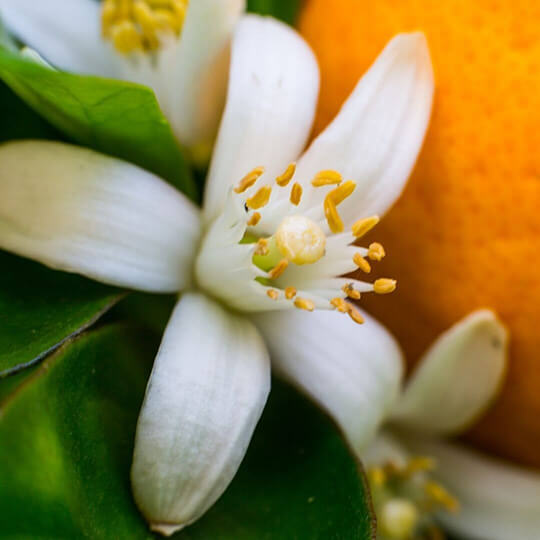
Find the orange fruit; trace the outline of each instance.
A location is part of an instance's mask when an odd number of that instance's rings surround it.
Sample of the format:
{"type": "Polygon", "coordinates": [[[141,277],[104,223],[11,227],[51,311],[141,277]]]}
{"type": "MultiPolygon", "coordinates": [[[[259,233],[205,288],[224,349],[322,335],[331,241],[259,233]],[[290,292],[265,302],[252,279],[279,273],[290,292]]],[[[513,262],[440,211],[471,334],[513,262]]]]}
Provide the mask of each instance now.
{"type": "Polygon", "coordinates": [[[521,463],[540,468],[540,41],[539,37],[540,3],[529,0],[454,0],[446,2],[427,0],[306,0],[298,27],[318,55],[322,74],[321,100],[315,130],[320,131],[332,118],[359,78],[395,33],[422,29],[427,35],[435,71],[436,89],[433,116],[422,153],[403,196],[372,234],[383,243],[389,255],[377,268],[378,275],[390,275],[398,279],[398,291],[387,297],[366,298],[365,306],[393,331],[404,347],[410,367],[439,334],[474,309],[486,307],[494,309],[510,330],[511,342],[509,372],[500,396],[466,438],[475,445],[521,463]]]}

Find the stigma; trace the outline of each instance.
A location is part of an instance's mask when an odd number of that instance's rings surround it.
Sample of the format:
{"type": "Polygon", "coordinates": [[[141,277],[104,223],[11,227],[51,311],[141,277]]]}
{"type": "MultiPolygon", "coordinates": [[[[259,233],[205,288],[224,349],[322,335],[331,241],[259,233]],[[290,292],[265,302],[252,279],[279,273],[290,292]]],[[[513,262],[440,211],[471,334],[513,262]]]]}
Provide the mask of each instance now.
{"type": "Polygon", "coordinates": [[[313,264],[323,257],[325,251],[326,241],[326,237],[320,226],[308,218],[300,215],[286,216],[279,226],[275,234],[275,238],[276,244],[283,256],[296,265],[313,264]]]}
{"type": "Polygon", "coordinates": [[[189,0],[104,0],[102,8],[102,33],[105,38],[111,41],[116,50],[123,54],[129,54],[135,52],[153,52],[159,49],[164,36],[171,35],[177,38],[181,33],[189,0]]]}

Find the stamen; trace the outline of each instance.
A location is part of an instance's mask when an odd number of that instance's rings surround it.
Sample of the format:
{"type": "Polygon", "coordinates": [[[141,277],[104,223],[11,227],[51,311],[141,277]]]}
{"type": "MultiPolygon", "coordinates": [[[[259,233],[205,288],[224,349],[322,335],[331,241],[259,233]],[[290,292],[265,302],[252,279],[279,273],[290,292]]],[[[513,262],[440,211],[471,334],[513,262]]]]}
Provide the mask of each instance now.
{"type": "Polygon", "coordinates": [[[264,256],[268,255],[269,251],[268,244],[268,240],[265,238],[260,238],[257,242],[257,246],[254,252],[254,255],[264,256]]]}
{"type": "Polygon", "coordinates": [[[330,304],[334,307],[340,312],[343,313],[347,313],[348,311],[348,305],[346,301],[343,298],[339,297],[335,297],[330,300],[330,304]]]}
{"type": "Polygon", "coordinates": [[[290,300],[296,296],[297,292],[297,290],[293,287],[289,287],[291,286],[285,288],[285,295],[286,299],[290,300]]]}
{"type": "Polygon", "coordinates": [[[437,504],[443,506],[447,510],[451,512],[457,512],[459,509],[459,501],[452,496],[444,487],[439,484],[435,482],[430,481],[425,484],[424,488],[427,495],[437,504]]]}
{"type": "Polygon", "coordinates": [[[367,260],[363,258],[361,254],[360,253],[356,253],[353,257],[353,262],[357,265],[359,269],[366,273],[370,273],[371,271],[371,266],[367,260]]]}
{"type": "Polygon", "coordinates": [[[160,47],[159,34],[167,32],[179,37],[181,32],[187,8],[188,0],[105,0],[102,7],[101,20],[103,36],[112,40],[114,47],[123,54],[128,54],[137,50],[154,51],[160,47]]]}
{"type": "Polygon", "coordinates": [[[290,197],[290,202],[297,207],[300,202],[302,195],[303,189],[302,191],[302,186],[298,183],[294,183],[294,184],[291,190],[290,197]]]}
{"type": "Polygon", "coordinates": [[[432,458],[423,456],[410,457],[404,469],[404,474],[407,476],[411,476],[419,472],[426,472],[433,471],[436,466],[435,462],[432,458]]]}
{"type": "Polygon", "coordinates": [[[259,177],[264,173],[265,169],[264,167],[256,167],[248,173],[241,179],[239,183],[233,190],[237,193],[242,193],[255,184],[259,177]]]}
{"type": "Polygon", "coordinates": [[[294,302],[295,307],[308,311],[312,312],[315,308],[315,306],[314,302],[308,299],[302,298],[296,298],[294,302]]]}
{"type": "Polygon", "coordinates": [[[344,200],[352,194],[356,186],[355,181],[349,180],[335,188],[326,195],[324,202],[324,206],[325,216],[330,229],[335,234],[343,231],[344,229],[343,223],[337,211],[337,205],[341,204],[344,200]]]}
{"type": "Polygon", "coordinates": [[[377,466],[373,466],[367,471],[368,475],[369,481],[372,485],[379,487],[383,486],[386,482],[386,474],[383,468],[377,466]]]}
{"type": "Polygon", "coordinates": [[[246,200],[246,206],[251,209],[259,209],[265,206],[269,201],[272,189],[271,186],[266,185],[261,187],[254,195],[246,200]]]}
{"type": "Polygon", "coordinates": [[[381,261],[384,257],[386,254],[384,248],[380,243],[375,242],[371,244],[370,245],[368,249],[368,256],[371,260],[376,261],[381,261]]]}
{"type": "Polygon", "coordinates": [[[269,278],[272,279],[276,279],[281,276],[289,264],[287,259],[282,259],[269,273],[269,278]]]}
{"type": "Polygon", "coordinates": [[[349,304],[348,305],[348,310],[347,312],[349,316],[354,322],[358,324],[362,324],[365,322],[364,319],[359,311],[353,306],[349,304]]]}
{"type": "Polygon", "coordinates": [[[380,220],[378,216],[372,216],[367,218],[361,219],[354,223],[352,227],[352,232],[355,237],[359,238],[363,236],[373,228],[380,220]]]}
{"type": "Polygon", "coordinates": [[[249,226],[256,226],[259,222],[261,218],[261,214],[258,212],[254,212],[248,221],[247,224],[249,226]]]}
{"type": "Polygon", "coordinates": [[[323,187],[321,186],[340,184],[342,180],[342,175],[338,172],[334,170],[323,170],[318,172],[312,180],[311,183],[313,187],[323,187]]]}
{"type": "Polygon", "coordinates": [[[296,163],[292,162],[288,166],[284,173],[276,178],[276,183],[281,187],[286,187],[294,175],[296,170],[296,163]]]}
{"type": "Polygon", "coordinates": [[[279,292],[274,289],[267,289],[266,293],[268,297],[272,299],[273,300],[277,300],[279,296],[279,292]]]}
{"type": "Polygon", "coordinates": [[[351,283],[346,283],[342,288],[342,290],[349,298],[357,300],[361,298],[361,294],[359,291],[355,290],[353,284],[351,283]]]}
{"type": "Polygon", "coordinates": [[[375,281],[373,285],[374,287],[374,291],[379,294],[387,294],[393,292],[396,288],[396,284],[397,284],[396,280],[385,278],[380,278],[375,281]]]}

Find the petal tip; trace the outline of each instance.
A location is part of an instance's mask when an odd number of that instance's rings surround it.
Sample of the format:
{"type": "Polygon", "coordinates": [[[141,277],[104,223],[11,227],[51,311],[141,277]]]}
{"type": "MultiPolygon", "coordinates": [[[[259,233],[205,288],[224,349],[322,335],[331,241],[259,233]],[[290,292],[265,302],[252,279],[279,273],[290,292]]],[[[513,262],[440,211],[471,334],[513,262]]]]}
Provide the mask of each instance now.
{"type": "Polygon", "coordinates": [[[164,536],[170,536],[176,532],[177,532],[185,527],[185,524],[180,524],[158,523],[150,523],[149,525],[151,531],[158,533],[164,536]]]}

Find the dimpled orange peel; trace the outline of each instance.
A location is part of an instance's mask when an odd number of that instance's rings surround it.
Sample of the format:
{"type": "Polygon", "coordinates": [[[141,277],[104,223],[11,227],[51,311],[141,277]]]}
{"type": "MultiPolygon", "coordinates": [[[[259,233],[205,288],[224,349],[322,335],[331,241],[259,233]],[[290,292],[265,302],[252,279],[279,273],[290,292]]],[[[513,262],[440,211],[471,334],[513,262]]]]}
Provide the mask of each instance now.
{"type": "Polygon", "coordinates": [[[540,42],[539,33],[540,3],[527,0],[455,0],[446,3],[429,0],[332,0],[306,0],[299,22],[300,30],[317,53],[322,73],[321,97],[315,131],[319,132],[332,118],[346,96],[389,38],[398,32],[420,30],[426,33],[433,60],[437,87],[431,125],[417,166],[402,197],[377,228],[377,236],[392,256],[384,259],[376,270],[399,278],[399,287],[392,297],[364,302],[368,309],[393,331],[403,346],[410,366],[443,331],[472,311],[484,307],[494,309],[510,331],[510,362],[505,384],[495,403],[467,435],[468,440],[486,450],[533,467],[540,467],[540,42]]]}

